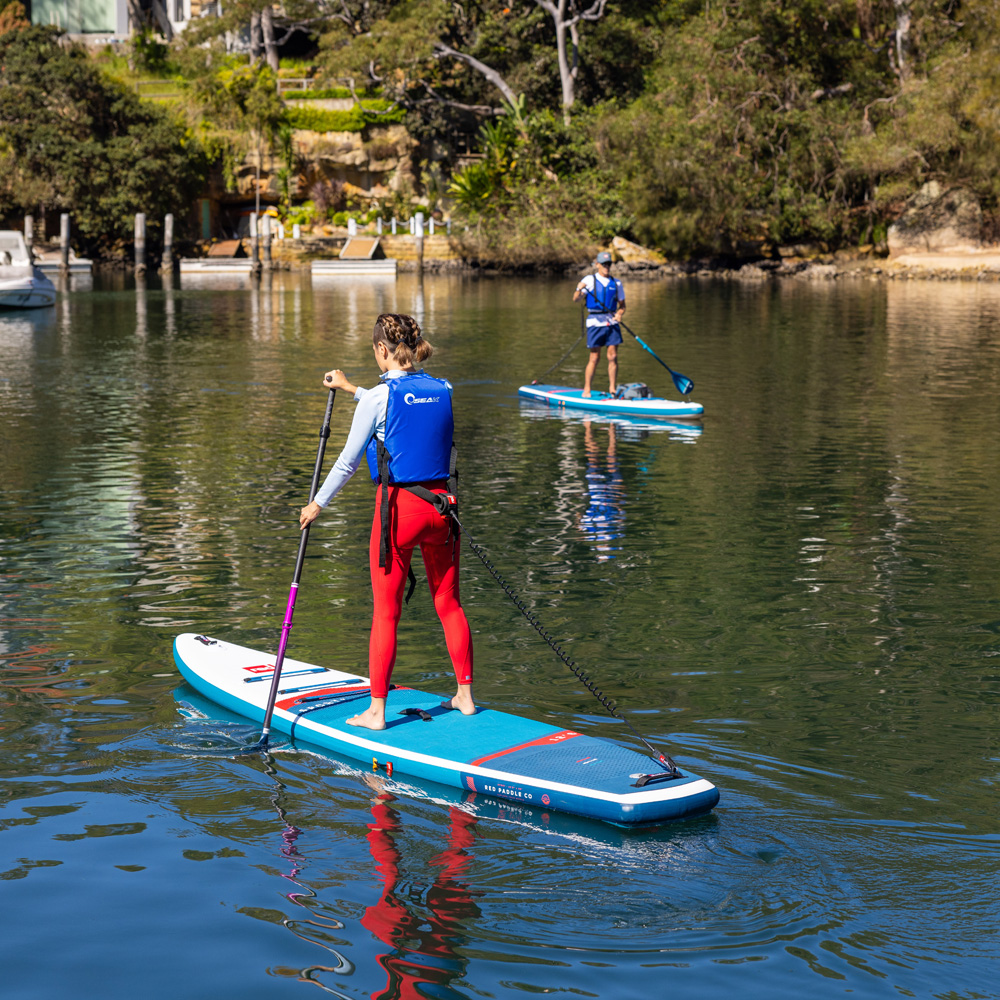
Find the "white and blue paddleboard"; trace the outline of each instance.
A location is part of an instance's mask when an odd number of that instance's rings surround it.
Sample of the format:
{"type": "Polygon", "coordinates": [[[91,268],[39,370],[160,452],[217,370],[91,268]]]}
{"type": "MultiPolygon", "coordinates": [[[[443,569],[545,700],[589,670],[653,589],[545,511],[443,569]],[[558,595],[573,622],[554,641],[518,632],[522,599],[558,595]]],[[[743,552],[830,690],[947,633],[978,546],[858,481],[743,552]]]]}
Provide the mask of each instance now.
{"type": "Polygon", "coordinates": [[[649,397],[641,399],[622,399],[606,392],[593,391],[591,397],[583,397],[583,389],[546,384],[528,384],[519,387],[519,395],[555,406],[604,413],[624,414],[636,417],[699,417],[704,411],[702,404],[691,402],[678,402],[658,397],[649,397]]]}
{"type": "MultiPolygon", "coordinates": [[[[709,812],[720,799],[714,784],[688,772],[669,778],[651,757],[607,741],[483,707],[472,717],[442,707],[440,696],[398,686],[388,692],[386,730],[376,732],[347,725],[345,720],[366,708],[371,691],[365,678],[285,658],[271,728],[298,740],[367,762],[372,760],[380,770],[427,779],[468,791],[625,825],[661,822],[709,812]]],[[[174,658],[185,680],[205,697],[254,721],[263,722],[274,668],[273,656],[221,640],[188,633],[175,638],[174,658]]]]}

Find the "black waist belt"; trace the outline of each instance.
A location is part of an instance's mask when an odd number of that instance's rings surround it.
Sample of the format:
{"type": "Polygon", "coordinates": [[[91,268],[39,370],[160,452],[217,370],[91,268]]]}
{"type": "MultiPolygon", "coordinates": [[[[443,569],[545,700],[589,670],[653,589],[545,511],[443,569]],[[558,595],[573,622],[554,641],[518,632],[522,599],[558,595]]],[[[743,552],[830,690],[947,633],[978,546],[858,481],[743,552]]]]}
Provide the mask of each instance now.
{"type": "MultiPolygon", "coordinates": [[[[394,483],[388,484],[383,482],[380,512],[381,519],[379,565],[389,571],[388,554],[390,543],[389,486],[404,489],[435,507],[442,516],[448,518],[453,544],[457,541],[459,533],[456,521],[458,505],[457,497],[452,493],[436,493],[419,484],[394,483]]],[[[416,578],[411,565],[408,569],[408,588],[404,600],[407,604],[416,586],[416,578]]]]}

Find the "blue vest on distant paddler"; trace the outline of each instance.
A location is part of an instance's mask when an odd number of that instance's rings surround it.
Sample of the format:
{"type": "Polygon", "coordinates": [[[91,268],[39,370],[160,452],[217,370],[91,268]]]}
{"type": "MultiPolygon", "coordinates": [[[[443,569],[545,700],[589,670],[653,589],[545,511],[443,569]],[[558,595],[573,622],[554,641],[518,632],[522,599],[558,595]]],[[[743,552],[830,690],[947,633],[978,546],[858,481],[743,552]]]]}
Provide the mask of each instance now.
{"type": "Polygon", "coordinates": [[[383,469],[389,483],[414,483],[448,479],[451,469],[454,424],[449,382],[433,377],[421,372],[383,379],[388,388],[384,443],[373,437],[365,453],[373,482],[380,482],[383,469]],[[380,445],[384,445],[384,454],[380,456],[380,445]]]}
{"type": "Polygon", "coordinates": [[[595,314],[612,313],[616,311],[618,303],[618,284],[616,278],[610,278],[606,284],[602,285],[598,277],[594,274],[594,288],[586,290],[586,305],[588,313],[595,314]]]}

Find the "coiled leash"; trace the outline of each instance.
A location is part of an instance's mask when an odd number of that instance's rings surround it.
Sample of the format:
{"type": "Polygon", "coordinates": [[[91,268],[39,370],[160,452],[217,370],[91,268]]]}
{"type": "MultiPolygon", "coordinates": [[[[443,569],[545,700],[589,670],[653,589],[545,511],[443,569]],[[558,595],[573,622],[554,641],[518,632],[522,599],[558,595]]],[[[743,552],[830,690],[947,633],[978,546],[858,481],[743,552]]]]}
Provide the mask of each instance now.
{"type": "Polygon", "coordinates": [[[581,668],[566,653],[489,560],[480,546],[462,525],[457,515],[457,498],[451,493],[438,494],[407,487],[437,508],[441,515],[450,519],[458,532],[464,533],[471,548],[497,583],[527,621],[584,686],[612,716],[624,723],[650,752],[651,756],[666,769],[662,774],[641,775],[635,784],[640,787],[658,780],[666,780],[683,777],[674,761],[666,754],[654,748],[622,714],[581,668]]]}

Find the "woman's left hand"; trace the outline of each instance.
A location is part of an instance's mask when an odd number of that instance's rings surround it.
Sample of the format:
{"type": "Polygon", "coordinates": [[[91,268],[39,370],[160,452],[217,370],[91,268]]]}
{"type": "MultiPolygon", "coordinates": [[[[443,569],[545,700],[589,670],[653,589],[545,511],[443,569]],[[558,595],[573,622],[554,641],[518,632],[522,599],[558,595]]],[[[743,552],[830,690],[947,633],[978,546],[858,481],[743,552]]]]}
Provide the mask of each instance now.
{"type": "Polygon", "coordinates": [[[303,530],[311,524],[318,516],[322,509],[314,500],[301,509],[299,518],[300,530],[303,530]]]}

